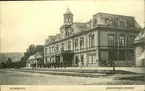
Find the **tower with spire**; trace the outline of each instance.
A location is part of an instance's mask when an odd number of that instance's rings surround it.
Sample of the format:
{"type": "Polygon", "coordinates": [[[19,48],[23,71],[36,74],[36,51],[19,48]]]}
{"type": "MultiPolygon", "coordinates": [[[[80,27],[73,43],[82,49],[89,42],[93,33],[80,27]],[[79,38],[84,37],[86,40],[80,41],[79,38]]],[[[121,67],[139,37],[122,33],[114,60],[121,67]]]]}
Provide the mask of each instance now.
{"type": "Polygon", "coordinates": [[[64,15],[64,25],[71,25],[73,22],[73,15],[69,9],[68,7],[67,10],[65,14],[64,15]]]}

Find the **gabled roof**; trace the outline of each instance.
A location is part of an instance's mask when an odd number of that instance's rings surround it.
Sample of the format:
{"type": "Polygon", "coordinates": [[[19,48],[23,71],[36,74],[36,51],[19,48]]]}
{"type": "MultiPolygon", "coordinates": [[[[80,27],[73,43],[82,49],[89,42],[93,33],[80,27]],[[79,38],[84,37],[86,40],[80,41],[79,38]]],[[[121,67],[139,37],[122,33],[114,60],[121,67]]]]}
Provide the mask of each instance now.
{"type": "Polygon", "coordinates": [[[37,52],[36,54],[32,55],[28,58],[28,61],[35,60],[39,58],[43,58],[43,53],[41,52],[37,52]]]}
{"type": "Polygon", "coordinates": [[[37,52],[35,55],[36,60],[38,58],[42,58],[43,57],[43,53],[41,52],[37,52]]]}
{"type": "Polygon", "coordinates": [[[28,59],[29,60],[35,60],[35,58],[36,60],[35,55],[31,55],[28,59]]]}

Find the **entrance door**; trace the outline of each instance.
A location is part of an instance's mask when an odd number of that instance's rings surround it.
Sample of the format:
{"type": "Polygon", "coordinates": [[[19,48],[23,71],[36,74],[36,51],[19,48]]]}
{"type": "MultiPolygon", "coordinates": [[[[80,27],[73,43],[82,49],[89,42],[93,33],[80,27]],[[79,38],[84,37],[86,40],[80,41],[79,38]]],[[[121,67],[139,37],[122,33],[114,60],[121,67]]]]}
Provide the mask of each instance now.
{"type": "Polygon", "coordinates": [[[73,55],[71,54],[65,54],[64,56],[63,54],[64,65],[67,67],[72,67],[73,61],[73,55]]]}

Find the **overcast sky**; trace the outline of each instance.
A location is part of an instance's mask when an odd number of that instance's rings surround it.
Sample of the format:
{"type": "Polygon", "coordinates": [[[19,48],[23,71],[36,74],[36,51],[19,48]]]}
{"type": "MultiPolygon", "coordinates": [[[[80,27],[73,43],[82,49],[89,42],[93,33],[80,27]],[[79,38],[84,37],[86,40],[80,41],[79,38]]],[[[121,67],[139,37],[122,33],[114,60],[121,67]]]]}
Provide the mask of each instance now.
{"type": "Polygon", "coordinates": [[[143,0],[96,0],[92,1],[88,0],[89,1],[84,1],[80,0],[82,1],[45,1],[39,2],[41,1],[18,2],[12,1],[14,2],[0,2],[0,8],[1,16],[0,14],[1,21],[0,25],[1,39],[1,52],[25,52],[29,45],[32,44],[39,44],[43,45],[45,41],[46,38],[50,35],[54,35],[57,33],[59,33],[59,29],[60,27],[63,23],[63,15],[66,11],[67,7],[69,7],[69,8],[74,15],[74,21],[77,22],[86,22],[93,17],[91,16],[99,12],[109,13],[116,14],[126,15],[130,16],[134,16],[137,22],[143,27],[144,23],[144,6],[143,0]]]}

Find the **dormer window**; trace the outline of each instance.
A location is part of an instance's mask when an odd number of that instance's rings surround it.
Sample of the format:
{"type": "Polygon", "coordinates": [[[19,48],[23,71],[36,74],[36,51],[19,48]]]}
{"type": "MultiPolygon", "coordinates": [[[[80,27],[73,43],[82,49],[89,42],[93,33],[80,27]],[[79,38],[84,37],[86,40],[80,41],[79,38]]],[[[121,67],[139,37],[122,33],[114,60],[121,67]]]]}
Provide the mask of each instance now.
{"type": "Polygon", "coordinates": [[[93,19],[93,26],[97,25],[97,19],[93,19]]]}
{"type": "Polygon", "coordinates": [[[105,20],[106,25],[107,24],[109,23],[109,19],[107,17],[105,20]]]}
{"type": "Polygon", "coordinates": [[[114,22],[114,26],[117,27],[118,25],[118,19],[115,19],[114,22]]]}
{"type": "Polygon", "coordinates": [[[112,25],[113,23],[113,21],[111,20],[109,20],[109,25],[112,25]]]}
{"type": "Polygon", "coordinates": [[[124,28],[125,26],[124,22],[122,20],[120,23],[120,27],[124,28]]]}

